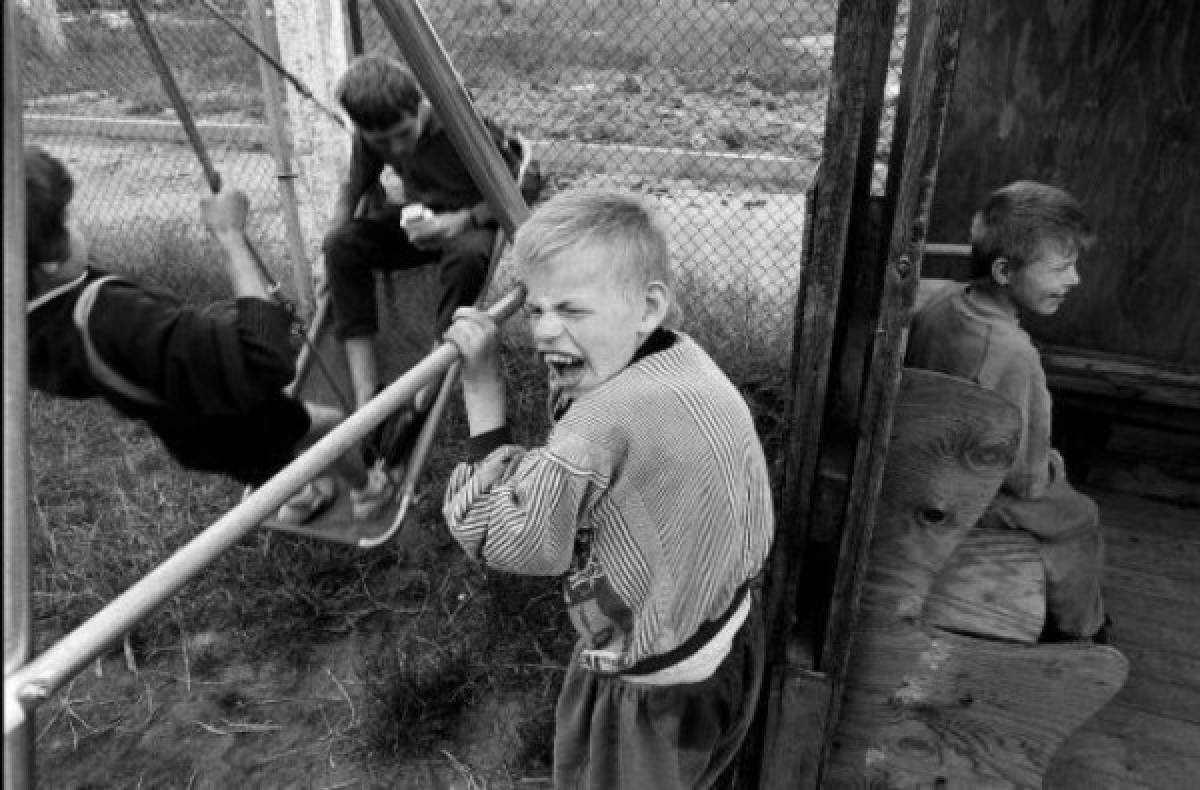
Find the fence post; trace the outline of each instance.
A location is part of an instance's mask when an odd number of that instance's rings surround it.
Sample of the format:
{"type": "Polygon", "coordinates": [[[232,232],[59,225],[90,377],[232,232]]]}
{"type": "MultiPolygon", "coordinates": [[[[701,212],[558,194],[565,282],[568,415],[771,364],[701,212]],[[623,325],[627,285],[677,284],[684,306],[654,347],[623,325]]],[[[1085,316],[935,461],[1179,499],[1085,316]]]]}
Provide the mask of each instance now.
{"type": "MultiPolygon", "coordinates": [[[[348,165],[350,141],[346,133],[315,106],[293,90],[287,90],[287,111],[291,123],[294,158],[298,173],[294,183],[299,215],[308,259],[314,261],[314,275],[321,279],[319,248],[335,200],[339,182],[348,165]]],[[[314,96],[327,104],[333,104],[333,87],[348,63],[345,19],[342,0],[274,0],[275,24],[279,42],[281,63],[311,90],[314,96]]]]}
{"type": "MultiPolygon", "coordinates": [[[[306,321],[313,315],[314,303],[312,280],[313,274],[307,253],[304,232],[297,203],[295,181],[298,177],[294,159],[292,142],[293,132],[284,105],[284,93],[280,76],[260,57],[258,63],[265,107],[276,165],[278,187],[289,255],[292,262],[292,272],[297,304],[306,321]]],[[[247,0],[247,10],[255,35],[263,49],[279,60],[279,42],[273,17],[264,0],[247,0]]]]}
{"type": "Polygon", "coordinates": [[[5,731],[3,777],[3,790],[24,790],[34,785],[34,725],[32,711],[27,712],[11,692],[8,676],[28,661],[32,646],[30,554],[28,536],[28,425],[26,329],[25,321],[26,293],[24,193],[20,64],[20,42],[15,30],[16,14],[12,3],[3,4],[4,69],[3,74],[4,127],[3,246],[3,535],[4,727],[5,731]]]}

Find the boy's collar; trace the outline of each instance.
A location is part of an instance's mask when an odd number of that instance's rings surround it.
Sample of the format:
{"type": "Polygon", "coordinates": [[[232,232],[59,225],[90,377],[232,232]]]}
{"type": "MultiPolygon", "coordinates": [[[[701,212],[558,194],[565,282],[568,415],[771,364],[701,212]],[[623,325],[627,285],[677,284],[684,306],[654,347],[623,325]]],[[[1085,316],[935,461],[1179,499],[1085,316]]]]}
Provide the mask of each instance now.
{"type": "Polygon", "coordinates": [[[76,288],[86,280],[91,270],[85,269],[86,270],[72,280],[45,291],[36,297],[27,302],[27,316],[35,310],[48,302],[69,291],[76,288]]]}
{"type": "Polygon", "coordinates": [[[983,281],[975,280],[968,284],[965,291],[968,300],[979,310],[983,312],[994,313],[1000,316],[1016,320],[1018,315],[1017,307],[1006,296],[1005,292],[996,290],[991,281],[983,281]]]}
{"type": "MultiPolygon", "coordinates": [[[[630,366],[650,355],[664,351],[672,347],[678,340],[678,335],[672,331],[661,327],[656,329],[646,338],[630,360],[630,366]]],[[[550,408],[552,419],[556,422],[564,416],[575,401],[561,392],[550,391],[549,396],[550,408]]]]}
{"type": "Polygon", "coordinates": [[[649,355],[667,350],[674,345],[678,338],[676,334],[670,330],[660,327],[654,330],[643,342],[630,360],[630,364],[634,364],[649,355]]]}

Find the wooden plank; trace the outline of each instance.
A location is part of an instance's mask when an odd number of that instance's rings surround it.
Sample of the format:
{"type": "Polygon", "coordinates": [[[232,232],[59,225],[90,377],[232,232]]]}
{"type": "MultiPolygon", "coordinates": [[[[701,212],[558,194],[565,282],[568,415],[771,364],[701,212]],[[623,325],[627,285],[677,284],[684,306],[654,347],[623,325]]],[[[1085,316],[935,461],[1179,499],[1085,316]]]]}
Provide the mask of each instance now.
{"type": "MultiPolygon", "coordinates": [[[[888,233],[887,266],[883,277],[859,417],[859,430],[843,521],[842,538],[830,614],[819,667],[836,678],[831,716],[836,722],[849,665],[851,638],[866,575],[877,501],[884,486],[884,470],[912,306],[914,301],[941,148],[941,137],[958,56],[959,28],[965,10],[962,0],[930,2],[916,17],[925,20],[924,30],[909,32],[911,45],[920,46],[902,162],[895,158],[890,167],[900,169],[900,176],[889,183],[896,190],[887,196],[892,218],[888,233]]],[[[916,582],[921,600],[928,591],[928,579],[916,582]]],[[[929,540],[928,530],[921,539],[929,540]]],[[[826,741],[826,754],[832,741],[826,741]]]]}
{"type": "MultiPolygon", "coordinates": [[[[783,496],[767,588],[766,605],[769,641],[778,652],[768,660],[778,665],[801,645],[792,635],[796,609],[805,603],[799,600],[797,583],[810,524],[808,515],[815,479],[832,350],[832,342],[864,126],[871,105],[882,103],[882,92],[869,96],[865,87],[873,83],[871,69],[887,68],[873,53],[889,45],[897,0],[840,0],[838,10],[833,61],[834,81],[829,94],[821,169],[807,204],[811,223],[806,226],[805,260],[796,304],[788,422],[789,428],[784,444],[783,496]]],[[[760,786],[767,788],[791,788],[803,768],[774,759],[764,763],[760,786]]],[[[768,720],[785,721],[794,714],[771,710],[794,700],[778,696],[768,699],[768,720]]],[[[792,669],[812,669],[812,649],[804,649],[810,656],[792,669]]]]}
{"type": "Polygon", "coordinates": [[[1145,646],[1146,642],[1118,635],[1118,647],[1130,662],[1130,677],[1114,702],[1144,712],[1200,726],[1200,690],[1195,682],[1200,676],[1200,656],[1187,656],[1145,646]]]}
{"type": "Polygon", "coordinates": [[[870,631],[870,637],[878,649],[854,653],[856,683],[848,687],[826,787],[1036,787],[1060,744],[1117,693],[1129,667],[1119,652],[1111,648],[1086,645],[1017,646],[946,634],[931,636],[916,630],[870,631]]]}
{"type": "MultiPolygon", "coordinates": [[[[1106,565],[1112,565],[1147,574],[1155,574],[1168,579],[1174,579],[1194,587],[1200,583],[1200,542],[1193,539],[1138,532],[1135,527],[1131,529],[1106,529],[1104,533],[1106,553],[1106,565]]],[[[1102,524],[1106,514],[1101,511],[1102,524]]]]}
{"type": "Polygon", "coordinates": [[[1200,512],[1198,508],[1150,500],[1128,493],[1114,492],[1088,485],[1083,491],[1094,498],[1099,507],[1102,523],[1113,528],[1149,536],[1156,536],[1184,541],[1200,541],[1200,512]]]}
{"type": "Polygon", "coordinates": [[[1036,643],[1043,629],[1046,607],[1045,572],[1035,539],[1028,533],[1009,529],[987,528],[974,525],[937,576],[925,606],[924,615],[927,621],[942,629],[958,633],[1030,644],[1036,643]]]}
{"type": "Polygon", "coordinates": [[[831,698],[832,682],[828,675],[788,666],[771,676],[775,686],[768,697],[780,701],[768,709],[761,765],[756,775],[743,774],[741,786],[765,788],[778,777],[788,777],[788,783],[774,786],[797,788],[817,788],[819,784],[822,733],[828,725],[828,709],[831,698]]]}
{"type": "Polygon", "coordinates": [[[1182,627],[1186,613],[1192,616],[1187,625],[1200,621],[1198,608],[1188,601],[1170,601],[1123,590],[1118,593],[1106,595],[1105,600],[1106,607],[1113,620],[1114,643],[1120,645],[1124,644],[1152,646],[1161,651],[1188,658],[1200,658],[1200,633],[1193,627],[1182,627]]]}
{"type": "Polygon", "coordinates": [[[1045,786],[1059,790],[1093,790],[1097,787],[1142,788],[1149,790],[1176,790],[1193,787],[1200,770],[1200,726],[1132,709],[1116,701],[1106,707],[1062,748],[1047,772],[1045,786]],[[1122,780],[1126,784],[1112,784],[1122,780]]]}
{"type": "Polygon", "coordinates": [[[963,61],[956,84],[934,217],[935,239],[959,239],[966,235],[972,213],[991,189],[1018,178],[1032,178],[1063,186],[1082,200],[1100,236],[1084,258],[1082,285],[1053,319],[1031,321],[1032,332],[1039,340],[1175,363],[1200,364],[1200,279],[1194,275],[1200,254],[1200,204],[1200,126],[1200,85],[1191,77],[1200,70],[1200,7],[1195,3],[1161,0],[1132,3],[1078,2],[1063,4],[1029,0],[983,0],[971,4],[964,28],[963,61]]]}

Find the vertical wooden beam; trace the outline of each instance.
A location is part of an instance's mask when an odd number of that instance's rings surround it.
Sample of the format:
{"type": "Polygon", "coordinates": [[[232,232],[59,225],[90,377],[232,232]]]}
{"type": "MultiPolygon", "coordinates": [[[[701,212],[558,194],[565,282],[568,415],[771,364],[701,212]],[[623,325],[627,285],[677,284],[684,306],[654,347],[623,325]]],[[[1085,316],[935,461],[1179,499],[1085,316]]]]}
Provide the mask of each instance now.
{"type": "Polygon", "coordinates": [[[841,547],[828,626],[819,668],[833,678],[833,695],[822,755],[828,755],[832,725],[836,721],[851,643],[852,627],[857,614],[891,428],[892,411],[898,389],[911,312],[915,297],[935,186],[942,138],[956,69],[965,0],[931,0],[919,38],[920,52],[912,84],[911,114],[898,181],[888,181],[896,190],[885,199],[894,209],[877,320],[859,416],[859,429],[843,523],[841,547]]]}
{"type": "MultiPolygon", "coordinates": [[[[276,173],[288,250],[292,263],[292,274],[298,311],[306,321],[312,316],[314,309],[313,274],[306,248],[303,228],[301,224],[295,185],[297,176],[293,154],[292,133],[289,127],[282,80],[276,71],[262,58],[258,58],[264,104],[276,166],[276,173]]],[[[247,10],[255,37],[265,51],[278,61],[280,53],[274,15],[266,6],[265,0],[247,0],[247,10]]]]}
{"type": "MultiPolygon", "coordinates": [[[[287,90],[287,115],[291,122],[293,151],[297,170],[294,186],[307,259],[315,261],[315,276],[323,277],[319,250],[341,179],[349,164],[350,138],[340,127],[294,90],[287,90]]],[[[333,89],[348,63],[348,56],[342,0],[273,0],[281,63],[327,105],[334,105],[333,89]]]]}
{"type": "Polygon", "coordinates": [[[27,712],[13,694],[7,677],[30,658],[32,647],[31,582],[28,525],[28,411],[27,390],[25,196],[22,134],[21,43],[16,31],[16,12],[12,3],[3,4],[3,121],[4,125],[3,244],[3,540],[4,724],[5,728],[3,782],[5,790],[23,790],[34,785],[34,724],[32,711],[27,712]]]}
{"type": "Polygon", "coordinates": [[[762,743],[760,788],[813,787],[819,756],[812,738],[812,722],[824,720],[824,710],[813,709],[828,702],[829,688],[825,676],[814,671],[813,646],[795,637],[799,574],[812,524],[810,517],[814,481],[823,423],[835,325],[861,150],[875,150],[869,118],[877,118],[882,100],[882,76],[872,74],[887,65],[877,52],[888,50],[897,0],[843,0],[839,4],[833,64],[833,81],[827,110],[822,163],[816,179],[812,203],[812,232],[797,300],[791,375],[792,393],[786,441],[783,500],[768,581],[766,604],[772,672],[765,685],[765,730],[762,743]]]}

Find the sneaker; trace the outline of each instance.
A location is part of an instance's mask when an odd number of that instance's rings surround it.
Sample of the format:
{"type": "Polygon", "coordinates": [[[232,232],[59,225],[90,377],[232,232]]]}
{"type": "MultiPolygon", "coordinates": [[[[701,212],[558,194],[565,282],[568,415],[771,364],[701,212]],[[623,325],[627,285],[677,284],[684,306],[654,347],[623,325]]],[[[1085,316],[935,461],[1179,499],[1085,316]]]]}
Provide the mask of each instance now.
{"type": "Polygon", "coordinates": [[[352,515],[355,520],[366,521],[376,519],[393,501],[397,490],[390,477],[384,464],[380,461],[368,468],[366,484],[360,489],[351,489],[350,494],[352,515]]]}
{"type": "Polygon", "coordinates": [[[277,520],[284,523],[296,525],[306,523],[314,518],[329,507],[336,497],[337,487],[333,479],[328,477],[318,477],[308,483],[281,506],[277,514],[277,520]]]}

